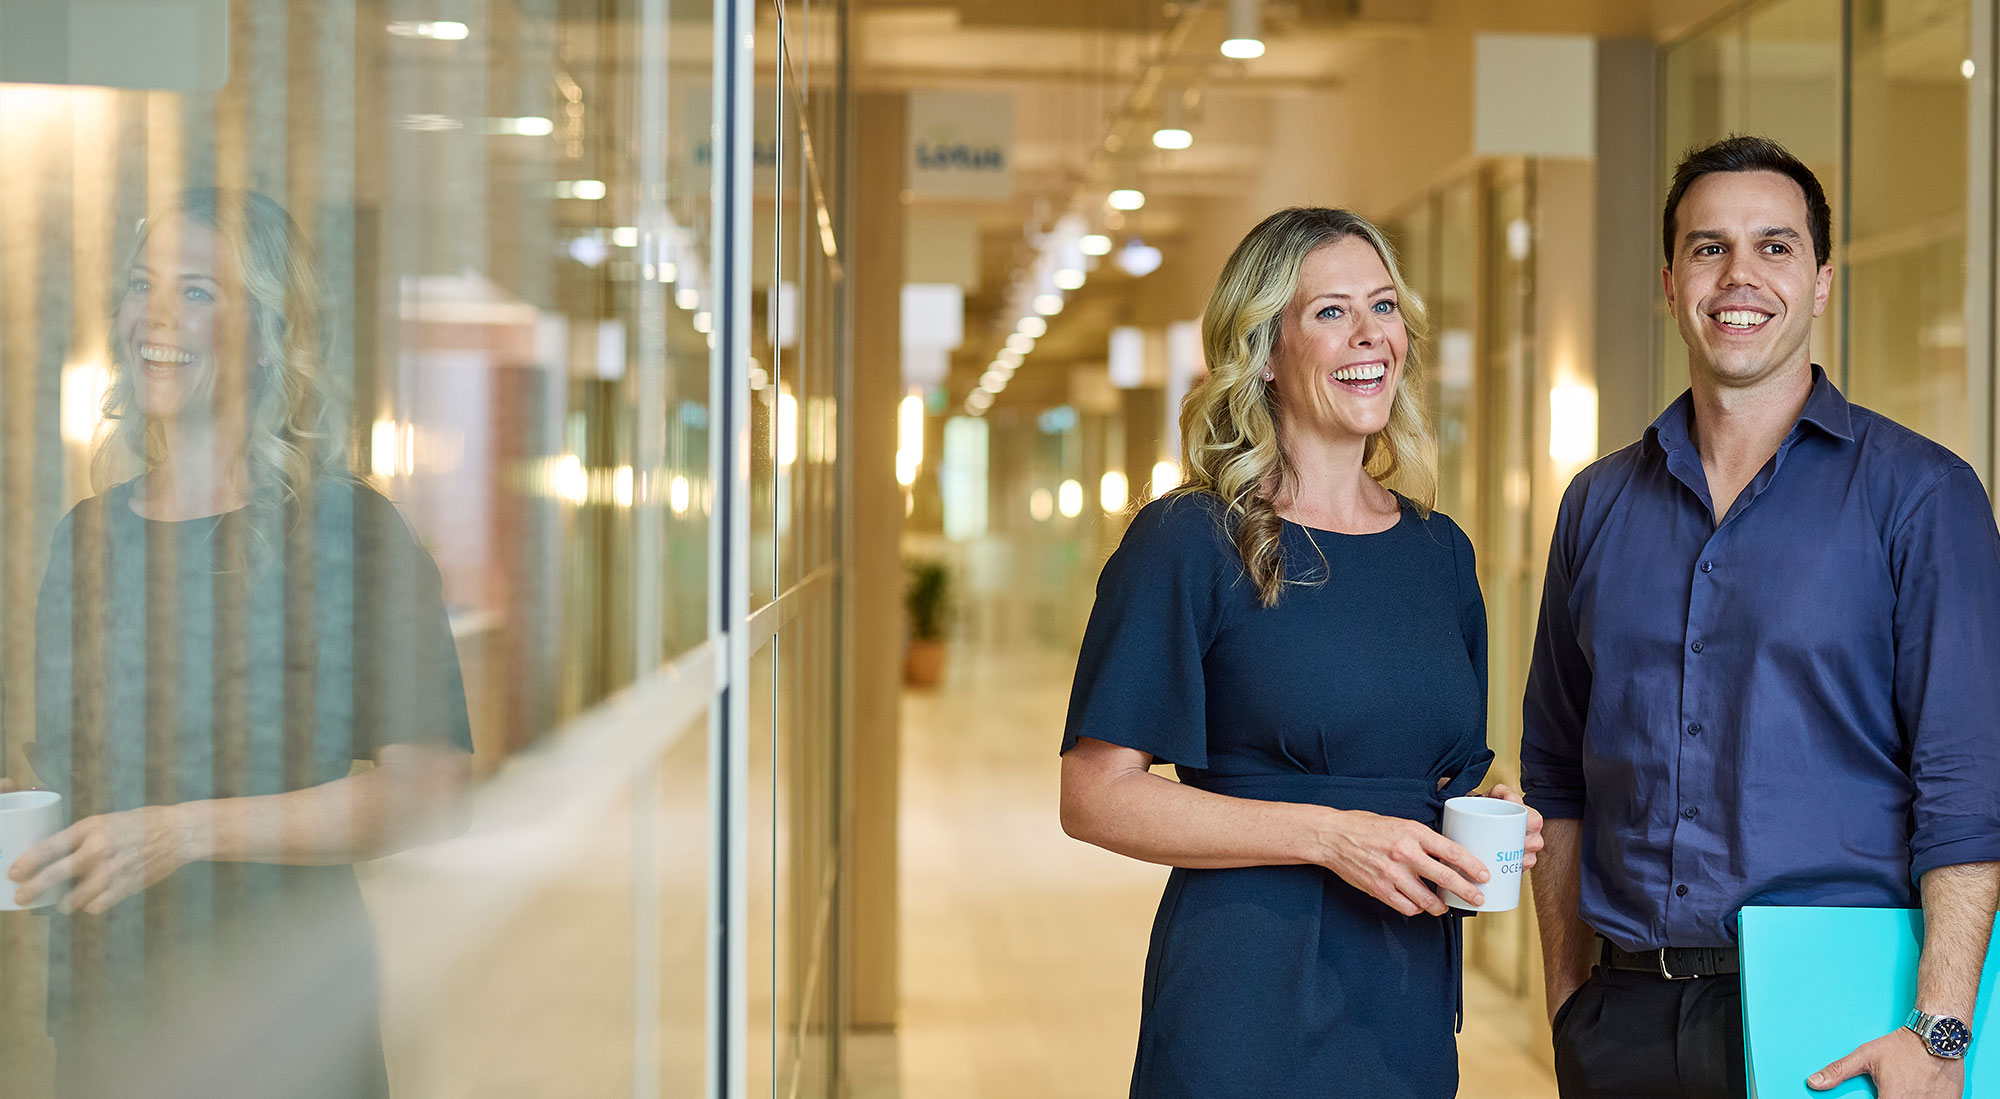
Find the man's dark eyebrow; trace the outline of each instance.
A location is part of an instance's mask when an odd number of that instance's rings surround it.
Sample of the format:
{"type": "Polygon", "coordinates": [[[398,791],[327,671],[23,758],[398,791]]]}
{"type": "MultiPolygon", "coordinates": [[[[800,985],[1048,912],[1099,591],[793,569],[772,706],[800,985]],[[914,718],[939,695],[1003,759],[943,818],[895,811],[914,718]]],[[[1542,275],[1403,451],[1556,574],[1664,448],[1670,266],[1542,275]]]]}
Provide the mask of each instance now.
{"type": "MultiPolygon", "coordinates": [[[[1796,244],[1802,242],[1803,238],[1801,234],[1792,228],[1781,226],[1766,226],[1761,228],[1753,235],[1758,238],[1780,238],[1796,244]]],[[[1693,229],[1684,234],[1684,243],[1705,242],[1725,242],[1732,238],[1722,230],[1706,229],[1693,229]]]]}

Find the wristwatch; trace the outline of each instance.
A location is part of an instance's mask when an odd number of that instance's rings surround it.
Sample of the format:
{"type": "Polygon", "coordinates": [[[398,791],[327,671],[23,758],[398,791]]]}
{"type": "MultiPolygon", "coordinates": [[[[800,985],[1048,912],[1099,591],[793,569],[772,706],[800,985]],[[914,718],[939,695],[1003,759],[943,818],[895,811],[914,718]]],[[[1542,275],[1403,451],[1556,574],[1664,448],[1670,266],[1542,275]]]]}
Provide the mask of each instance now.
{"type": "Polygon", "coordinates": [[[1962,1059],[1968,1051],[1972,1033],[1967,1023],[1954,1017],[1934,1015],[1913,1007],[1908,1019],[1904,1025],[1922,1039],[1929,1053],[1937,1058],[1962,1059]]]}

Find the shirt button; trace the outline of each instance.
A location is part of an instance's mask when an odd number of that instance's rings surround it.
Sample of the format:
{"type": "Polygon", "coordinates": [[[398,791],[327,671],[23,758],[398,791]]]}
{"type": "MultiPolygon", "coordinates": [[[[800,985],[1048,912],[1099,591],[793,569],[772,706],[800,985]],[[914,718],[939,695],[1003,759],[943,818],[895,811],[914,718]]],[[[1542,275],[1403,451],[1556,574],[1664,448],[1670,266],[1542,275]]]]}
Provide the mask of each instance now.
{"type": "Polygon", "coordinates": [[[1703,730],[1701,723],[1691,723],[1688,727],[1687,731],[1690,736],[1699,736],[1703,730]]]}
{"type": "Polygon", "coordinates": [[[1700,571],[1704,573],[1711,573],[1714,569],[1714,563],[1711,561],[1704,561],[1700,566],[1700,571]]]}
{"type": "Polygon", "coordinates": [[[1691,806],[1683,810],[1684,817],[1691,820],[1696,818],[1698,814],[1698,809],[1691,806]]]}
{"type": "Polygon", "coordinates": [[[1691,643],[1690,647],[1693,652],[1698,654],[1703,651],[1704,645],[1702,641],[1696,640],[1691,643]]]}
{"type": "Polygon", "coordinates": [[[1682,884],[1677,886],[1675,891],[1677,896],[1685,896],[1688,892],[1688,885],[1682,884]]]}

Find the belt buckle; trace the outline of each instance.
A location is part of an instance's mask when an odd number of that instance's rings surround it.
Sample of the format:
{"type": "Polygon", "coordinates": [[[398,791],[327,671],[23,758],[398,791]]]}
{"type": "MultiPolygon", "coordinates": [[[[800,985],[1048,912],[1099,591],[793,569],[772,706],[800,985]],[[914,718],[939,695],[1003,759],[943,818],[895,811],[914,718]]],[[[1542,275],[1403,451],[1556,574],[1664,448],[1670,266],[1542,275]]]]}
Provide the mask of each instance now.
{"type": "Polygon", "coordinates": [[[1662,947],[1657,950],[1657,960],[1659,973],[1665,979],[1671,981],[1691,980],[1700,978],[1701,974],[1674,975],[1667,967],[1665,954],[1668,948],[1662,947]]]}

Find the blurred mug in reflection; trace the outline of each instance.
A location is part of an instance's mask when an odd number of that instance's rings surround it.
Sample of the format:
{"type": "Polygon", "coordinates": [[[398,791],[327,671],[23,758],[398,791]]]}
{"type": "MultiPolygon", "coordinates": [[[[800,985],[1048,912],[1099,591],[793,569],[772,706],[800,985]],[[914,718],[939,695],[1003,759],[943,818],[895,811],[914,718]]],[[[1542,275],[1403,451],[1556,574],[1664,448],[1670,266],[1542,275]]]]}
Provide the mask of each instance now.
{"type": "Polygon", "coordinates": [[[405,848],[444,825],[468,766],[470,742],[464,694],[435,564],[388,501],[348,472],[337,355],[323,287],[305,237],[283,208],[261,193],[194,188],[146,223],[113,297],[112,378],[92,472],[97,491],[57,525],[38,607],[34,738],[28,755],[40,783],[63,794],[67,826],[4,868],[18,904],[56,899],[50,936],[49,1026],[56,1045],[59,1095],[385,1096],[373,939],[351,864],[405,848]]]}

